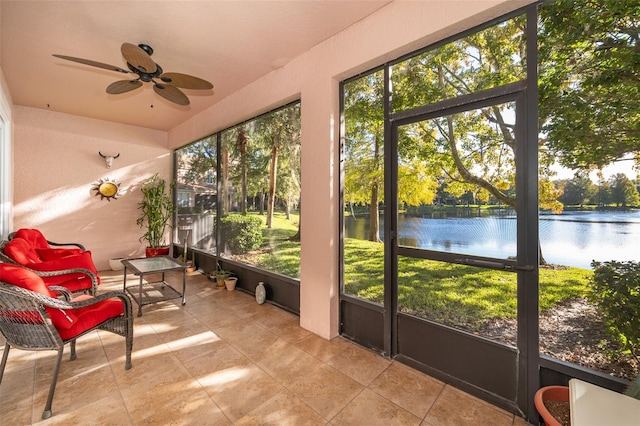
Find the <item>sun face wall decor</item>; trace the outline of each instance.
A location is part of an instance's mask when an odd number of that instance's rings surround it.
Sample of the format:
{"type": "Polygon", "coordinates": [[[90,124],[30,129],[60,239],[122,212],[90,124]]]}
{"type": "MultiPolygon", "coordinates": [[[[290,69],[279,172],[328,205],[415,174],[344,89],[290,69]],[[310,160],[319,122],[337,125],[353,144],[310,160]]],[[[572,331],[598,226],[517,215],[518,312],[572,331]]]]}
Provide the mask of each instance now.
{"type": "Polygon", "coordinates": [[[102,200],[106,198],[108,202],[112,199],[116,199],[119,194],[120,187],[120,183],[115,182],[117,181],[106,178],[104,179],[100,179],[97,183],[93,184],[92,190],[96,191],[95,197],[96,196],[100,195],[102,200]]]}

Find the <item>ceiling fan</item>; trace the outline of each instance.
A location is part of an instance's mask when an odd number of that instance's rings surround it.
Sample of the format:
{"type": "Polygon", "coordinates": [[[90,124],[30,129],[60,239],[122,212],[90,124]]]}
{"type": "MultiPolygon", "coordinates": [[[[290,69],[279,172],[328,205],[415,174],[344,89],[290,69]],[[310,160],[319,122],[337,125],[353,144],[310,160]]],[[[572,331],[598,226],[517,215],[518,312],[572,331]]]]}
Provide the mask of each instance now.
{"type": "Polygon", "coordinates": [[[208,81],[186,74],[169,72],[165,73],[160,66],[151,59],[154,50],[146,44],[135,45],[130,43],[122,43],[121,52],[127,63],[128,70],[115,66],[86,59],[56,54],[52,55],[59,58],[126,74],[136,74],[137,78],[116,81],[107,87],[106,92],[110,94],[122,94],[136,89],[142,86],[144,82],[152,82],[154,91],[161,96],[171,102],[181,105],[190,105],[189,99],[179,88],[186,89],[205,90],[212,89],[213,85],[208,81]]]}

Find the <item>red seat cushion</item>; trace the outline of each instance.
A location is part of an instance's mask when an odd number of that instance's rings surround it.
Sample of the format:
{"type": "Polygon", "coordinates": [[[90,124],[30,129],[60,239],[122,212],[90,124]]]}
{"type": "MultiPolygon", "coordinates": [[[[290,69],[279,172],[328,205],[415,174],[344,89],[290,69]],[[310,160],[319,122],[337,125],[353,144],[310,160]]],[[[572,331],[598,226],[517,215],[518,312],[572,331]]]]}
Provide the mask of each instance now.
{"type": "MultiPolygon", "coordinates": [[[[124,313],[124,307],[122,302],[118,299],[108,299],[83,308],[72,310],[77,319],[72,326],[66,329],[57,328],[61,338],[67,340],[76,336],[89,329],[90,329],[107,320],[118,316],[124,313]]],[[[74,301],[84,300],[92,297],[87,295],[83,295],[71,300],[74,301]]]]}
{"type": "Polygon", "coordinates": [[[12,323],[17,324],[44,324],[43,319],[41,315],[36,311],[0,311],[0,318],[12,323]]]}

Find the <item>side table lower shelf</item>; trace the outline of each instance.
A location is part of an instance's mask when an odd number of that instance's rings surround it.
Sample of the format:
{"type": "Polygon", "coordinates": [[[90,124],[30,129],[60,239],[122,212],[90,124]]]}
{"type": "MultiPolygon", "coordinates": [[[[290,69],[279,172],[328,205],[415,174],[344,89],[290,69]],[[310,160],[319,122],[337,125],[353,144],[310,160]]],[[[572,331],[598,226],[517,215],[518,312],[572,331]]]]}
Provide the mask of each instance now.
{"type": "Polygon", "coordinates": [[[123,288],[133,299],[138,305],[138,316],[142,316],[142,306],[182,297],[182,305],[186,305],[186,265],[168,256],[160,256],[156,257],[131,259],[125,259],[121,261],[124,266],[123,288]],[[181,271],[182,279],[182,292],[180,292],[165,281],[165,274],[170,271],[181,271]],[[135,284],[127,285],[127,274],[129,268],[139,279],[139,283],[135,284]],[[153,274],[161,274],[161,279],[157,281],[151,281],[145,282],[144,277],[153,274]]]}
{"type": "MultiPolygon", "coordinates": [[[[151,304],[163,301],[175,299],[183,297],[183,294],[179,292],[170,285],[162,281],[148,283],[145,282],[141,284],[132,285],[125,288],[125,290],[134,300],[138,305],[138,316],[142,316],[142,306],[151,304]]],[[[183,300],[182,304],[187,303],[183,300]]]]}

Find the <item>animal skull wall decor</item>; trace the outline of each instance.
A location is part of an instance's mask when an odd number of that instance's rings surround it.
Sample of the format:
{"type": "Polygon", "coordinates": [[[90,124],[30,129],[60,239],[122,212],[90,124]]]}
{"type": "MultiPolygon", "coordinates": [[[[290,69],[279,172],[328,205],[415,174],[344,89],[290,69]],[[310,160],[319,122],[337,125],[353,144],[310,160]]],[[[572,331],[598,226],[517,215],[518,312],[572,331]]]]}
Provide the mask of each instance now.
{"type": "Polygon", "coordinates": [[[107,168],[111,168],[113,164],[113,161],[120,156],[120,153],[114,156],[107,156],[103,154],[99,151],[99,155],[103,158],[104,158],[106,162],[107,168]]]}

